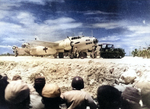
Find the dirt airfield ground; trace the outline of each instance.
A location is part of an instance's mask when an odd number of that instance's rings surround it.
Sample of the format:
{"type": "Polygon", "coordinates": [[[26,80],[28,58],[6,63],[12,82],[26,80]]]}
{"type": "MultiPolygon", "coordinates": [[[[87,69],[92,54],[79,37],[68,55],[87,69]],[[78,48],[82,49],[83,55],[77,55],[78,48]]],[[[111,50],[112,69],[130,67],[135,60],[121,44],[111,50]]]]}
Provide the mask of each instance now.
{"type": "Polygon", "coordinates": [[[136,75],[137,75],[135,81],[133,82],[135,82],[147,79],[147,81],[150,77],[149,75],[150,71],[150,59],[145,59],[137,57],[125,57],[121,59],[105,59],[99,58],[93,59],[89,58],[81,59],[70,59],[66,57],[63,59],[55,59],[51,57],[42,57],[20,56],[16,57],[12,56],[1,56],[0,59],[0,74],[5,73],[8,77],[10,81],[14,75],[19,74],[22,78],[22,80],[29,84],[33,84],[35,75],[39,74],[40,73],[46,77],[46,82],[49,83],[56,83],[61,87],[61,91],[63,92],[69,90],[71,90],[71,81],[74,76],[82,76],[85,82],[85,88],[84,90],[88,92],[95,97],[96,97],[96,93],[98,86],[105,84],[113,85],[116,84],[120,84],[119,81],[120,78],[123,73],[129,70],[131,70],[135,71],[136,75]]]}

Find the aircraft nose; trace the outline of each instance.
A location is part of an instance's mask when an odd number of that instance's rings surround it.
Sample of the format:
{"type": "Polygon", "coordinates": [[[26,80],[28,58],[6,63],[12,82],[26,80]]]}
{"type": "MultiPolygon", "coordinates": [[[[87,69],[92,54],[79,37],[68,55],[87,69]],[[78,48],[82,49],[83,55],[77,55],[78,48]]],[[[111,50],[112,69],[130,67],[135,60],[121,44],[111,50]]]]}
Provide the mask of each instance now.
{"type": "Polygon", "coordinates": [[[96,44],[98,43],[98,40],[97,39],[93,39],[93,43],[96,44]]]}

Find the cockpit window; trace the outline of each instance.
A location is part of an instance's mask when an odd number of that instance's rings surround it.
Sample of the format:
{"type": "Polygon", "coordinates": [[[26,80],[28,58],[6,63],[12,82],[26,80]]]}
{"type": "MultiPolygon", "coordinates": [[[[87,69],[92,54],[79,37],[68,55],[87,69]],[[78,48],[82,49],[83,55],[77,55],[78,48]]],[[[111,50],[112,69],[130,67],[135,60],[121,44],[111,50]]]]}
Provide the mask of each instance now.
{"type": "Polygon", "coordinates": [[[77,37],[72,37],[71,40],[80,39],[82,38],[79,36],[77,37]]]}

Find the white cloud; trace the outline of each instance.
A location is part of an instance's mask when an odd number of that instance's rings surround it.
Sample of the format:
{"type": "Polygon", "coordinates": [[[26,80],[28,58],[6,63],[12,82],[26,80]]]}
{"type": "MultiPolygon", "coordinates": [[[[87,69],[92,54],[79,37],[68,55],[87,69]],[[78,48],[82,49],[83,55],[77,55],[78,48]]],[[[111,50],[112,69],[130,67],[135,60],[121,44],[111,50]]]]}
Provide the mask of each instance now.
{"type": "Polygon", "coordinates": [[[121,39],[120,37],[116,36],[109,36],[101,38],[98,40],[103,41],[117,41],[121,39]]]}
{"type": "Polygon", "coordinates": [[[51,1],[63,3],[65,1],[63,0],[0,0],[1,5],[3,2],[3,4],[7,4],[7,6],[14,6],[15,5],[16,6],[22,2],[29,3],[31,3],[43,5],[47,2],[53,2],[51,1]]]}
{"type": "Polygon", "coordinates": [[[84,11],[84,13],[83,11],[84,15],[94,15],[103,14],[107,15],[108,14],[113,14],[115,13],[111,13],[100,11],[84,11]]]}
{"type": "Polygon", "coordinates": [[[13,23],[1,22],[0,23],[0,29],[1,27],[0,32],[0,37],[3,37],[3,35],[10,35],[8,36],[14,35],[10,33],[21,33],[23,30],[21,26],[13,23]]]}
{"type": "Polygon", "coordinates": [[[71,18],[66,17],[62,17],[54,20],[47,20],[46,19],[45,24],[58,24],[61,23],[59,24],[66,23],[75,22],[75,20],[71,18]]]}
{"type": "Polygon", "coordinates": [[[14,20],[18,21],[20,23],[25,24],[23,25],[28,26],[29,24],[29,26],[33,24],[34,24],[35,17],[30,13],[28,12],[21,12],[16,16],[15,15],[14,20]]]}
{"type": "Polygon", "coordinates": [[[111,22],[107,23],[98,23],[91,25],[95,28],[101,28],[110,29],[114,29],[120,27],[120,24],[116,22],[115,23],[111,22]]]}
{"type": "Polygon", "coordinates": [[[131,31],[135,32],[137,34],[141,34],[150,33],[150,26],[149,25],[145,26],[146,25],[142,26],[138,26],[140,25],[136,26],[128,26],[128,29],[131,31]]]}
{"type": "Polygon", "coordinates": [[[12,48],[12,46],[7,45],[9,46],[0,45],[0,48],[12,48]]]}
{"type": "MultiPolygon", "coordinates": [[[[10,37],[20,39],[31,40],[35,38],[35,36],[37,36],[42,40],[48,39],[51,40],[52,38],[53,42],[55,38],[58,39],[55,37],[62,37],[61,32],[64,32],[64,30],[69,29],[77,28],[82,26],[82,23],[78,22],[77,23],[74,19],[67,17],[62,17],[57,19],[51,20],[51,19],[44,21],[40,23],[36,23],[35,20],[37,19],[33,14],[28,12],[23,11],[21,12],[15,12],[15,15],[13,12],[12,16],[9,16],[9,18],[13,20],[16,23],[3,22],[5,21],[0,20],[0,37],[6,36],[4,37],[10,37]],[[58,32],[59,30],[59,34],[58,32]]],[[[65,37],[64,35],[63,37],[65,37]]]]}

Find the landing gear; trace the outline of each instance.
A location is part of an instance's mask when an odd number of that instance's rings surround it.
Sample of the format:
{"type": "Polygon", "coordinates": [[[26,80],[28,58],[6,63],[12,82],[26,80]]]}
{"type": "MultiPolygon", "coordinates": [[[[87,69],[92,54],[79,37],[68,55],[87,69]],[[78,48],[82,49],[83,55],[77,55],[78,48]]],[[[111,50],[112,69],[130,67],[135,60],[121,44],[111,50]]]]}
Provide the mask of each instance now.
{"type": "Polygon", "coordinates": [[[86,58],[87,58],[87,53],[85,52],[80,52],[79,54],[79,58],[83,59],[86,58]]]}
{"type": "Polygon", "coordinates": [[[13,51],[15,52],[15,57],[19,56],[18,55],[18,51],[17,50],[13,51]]]}
{"type": "Polygon", "coordinates": [[[74,54],[70,54],[70,59],[73,59],[74,58],[74,54]]]}
{"type": "Polygon", "coordinates": [[[60,52],[59,54],[59,58],[64,58],[64,56],[63,52],[60,52]]]}
{"type": "Polygon", "coordinates": [[[91,58],[96,58],[97,56],[97,52],[92,52],[90,55],[91,58]]]}
{"type": "Polygon", "coordinates": [[[57,58],[57,54],[59,58],[64,58],[64,53],[62,52],[60,52],[53,55],[54,58],[57,58]]]}
{"type": "Polygon", "coordinates": [[[57,54],[52,55],[55,57],[53,58],[57,58],[57,54]]]}
{"type": "Polygon", "coordinates": [[[74,53],[70,54],[70,57],[71,59],[76,58],[81,58],[82,59],[87,58],[87,53],[85,52],[81,52],[78,54],[74,53]]]}
{"type": "Polygon", "coordinates": [[[91,58],[96,58],[97,56],[96,48],[98,47],[94,46],[93,45],[92,52],[90,55],[91,58]]]}

